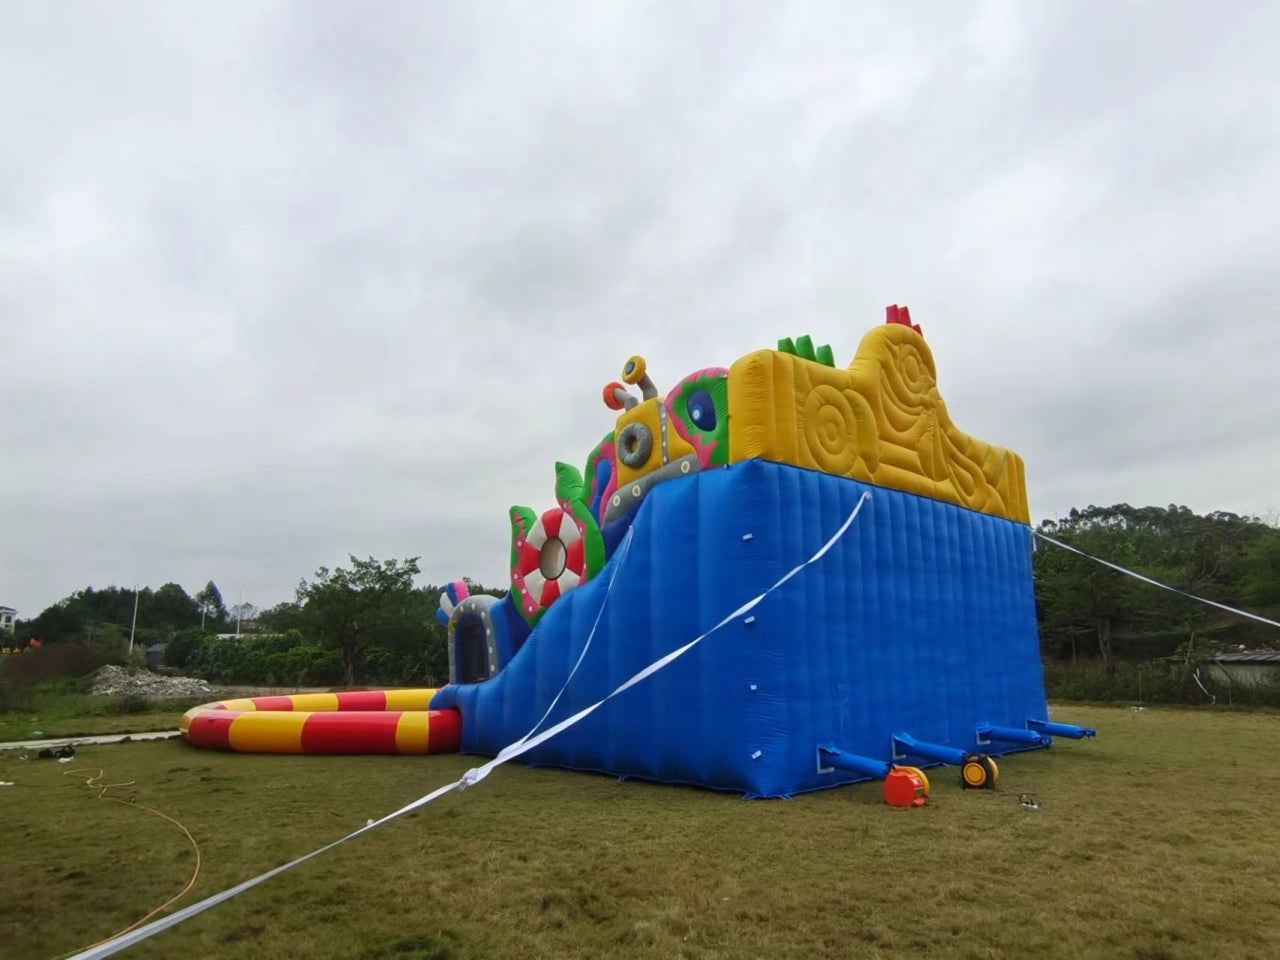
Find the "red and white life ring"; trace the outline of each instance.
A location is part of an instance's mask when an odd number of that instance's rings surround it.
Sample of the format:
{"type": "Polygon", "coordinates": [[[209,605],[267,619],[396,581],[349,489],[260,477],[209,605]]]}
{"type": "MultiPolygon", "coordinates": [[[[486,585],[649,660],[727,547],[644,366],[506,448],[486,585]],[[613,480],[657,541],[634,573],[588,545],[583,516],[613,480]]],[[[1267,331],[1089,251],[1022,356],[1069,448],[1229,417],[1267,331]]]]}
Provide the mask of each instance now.
{"type": "Polygon", "coordinates": [[[517,540],[518,561],[516,571],[519,577],[524,607],[527,614],[539,613],[587,577],[583,529],[570,513],[558,506],[545,511],[525,537],[517,540]]]}

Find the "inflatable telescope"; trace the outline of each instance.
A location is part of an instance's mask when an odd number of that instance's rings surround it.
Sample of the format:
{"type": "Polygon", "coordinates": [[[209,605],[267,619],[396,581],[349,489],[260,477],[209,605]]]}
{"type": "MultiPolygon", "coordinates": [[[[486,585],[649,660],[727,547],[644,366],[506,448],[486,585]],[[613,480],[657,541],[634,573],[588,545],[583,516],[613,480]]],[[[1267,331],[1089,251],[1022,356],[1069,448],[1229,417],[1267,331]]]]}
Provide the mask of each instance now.
{"type": "Polygon", "coordinates": [[[466,753],[492,756],[536,729],[545,730],[605,698],[640,671],[706,633],[694,648],[522,756],[525,762],[776,798],[887,775],[897,765],[959,764],[970,786],[995,773],[991,758],[1093,735],[1093,730],[1049,721],[1044,690],[1032,579],[1032,537],[1023,463],[1019,455],[961,432],[942,400],[931,350],[905,308],[889,307],[887,322],[867,332],[848,367],[836,366],[832,350],[804,337],[687,375],[662,395],[639,355],[602,392],[616,422],[578,467],[556,462],[553,485],[539,509],[511,508],[510,590],[505,596],[471,595],[459,580],[442,595],[439,616],[448,628],[449,684],[439,689],[347,692],[236,700],[194,708],[182,720],[183,735],[196,746],[255,752],[370,753],[466,753]],[[826,545],[857,509],[857,515],[823,555],[774,590],[774,586],[826,545]],[[728,614],[763,594],[753,609],[712,631],[728,614]]]}

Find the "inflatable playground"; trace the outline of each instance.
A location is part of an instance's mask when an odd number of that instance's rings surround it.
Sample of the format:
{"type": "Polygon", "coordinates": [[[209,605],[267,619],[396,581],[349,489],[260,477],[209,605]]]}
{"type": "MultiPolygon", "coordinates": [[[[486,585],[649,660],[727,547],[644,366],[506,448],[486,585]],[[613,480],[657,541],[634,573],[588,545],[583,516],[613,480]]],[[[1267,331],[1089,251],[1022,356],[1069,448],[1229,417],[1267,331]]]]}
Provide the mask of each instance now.
{"type": "Polygon", "coordinates": [[[604,699],[604,704],[523,754],[528,763],[775,798],[877,778],[916,805],[929,789],[921,767],[959,766],[964,786],[994,787],[997,757],[1094,735],[1093,729],[1050,722],[1044,691],[1032,578],[1032,533],[1021,457],[959,431],[941,398],[931,348],[905,308],[889,307],[886,322],[867,332],[848,367],[836,366],[832,349],[801,337],[686,376],[662,396],[640,356],[631,357],[602,395],[616,422],[579,467],[559,462],[543,509],[511,508],[510,590],[504,596],[470,595],[465,580],[449,585],[437,614],[447,626],[450,683],[438,689],[343,692],[223,701],[194,708],[182,719],[182,735],[196,747],[275,753],[461,753],[489,756],[604,699]],[[696,638],[702,642],[639,682],[627,683],[696,638]]]}

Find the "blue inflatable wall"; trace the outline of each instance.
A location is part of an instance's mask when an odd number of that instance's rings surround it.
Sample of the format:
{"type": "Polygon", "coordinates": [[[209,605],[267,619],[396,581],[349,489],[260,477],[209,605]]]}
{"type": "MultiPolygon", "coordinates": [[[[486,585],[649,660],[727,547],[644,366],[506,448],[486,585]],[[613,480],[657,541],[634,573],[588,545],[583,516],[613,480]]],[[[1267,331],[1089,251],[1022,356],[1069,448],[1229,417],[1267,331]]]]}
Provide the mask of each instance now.
{"type": "MultiPolygon", "coordinates": [[[[455,706],[463,713],[463,752],[492,755],[529,732],[563,686],[605,604],[587,655],[542,730],[600,699],[644,667],[699,635],[810,557],[836,532],[866,491],[873,496],[831,551],[768,597],[747,616],[722,627],[681,658],[525,756],[533,763],[742,792],[748,797],[781,797],[867,778],[844,770],[821,771],[817,747],[830,744],[852,753],[889,762],[897,733],[966,751],[979,749],[976,728],[985,723],[1017,728],[1046,716],[1031,567],[1031,532],[1027,525],[931,499],[764,460],[749,460],[656,485],[638,508],[632,541],[602,572],[552,605],[501,673],[481,683],[446,686],[435,696],[432,708],[455,706]]],[[[979,748],[999,756],[997,745],[979,748]]]]}

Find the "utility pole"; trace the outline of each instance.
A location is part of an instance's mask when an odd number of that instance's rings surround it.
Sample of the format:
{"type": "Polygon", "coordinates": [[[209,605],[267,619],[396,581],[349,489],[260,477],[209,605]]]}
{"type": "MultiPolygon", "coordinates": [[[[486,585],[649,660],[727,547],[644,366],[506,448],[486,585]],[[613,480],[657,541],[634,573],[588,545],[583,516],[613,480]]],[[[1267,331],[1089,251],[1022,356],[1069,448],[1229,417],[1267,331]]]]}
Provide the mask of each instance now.
{"type": "Polygon", "coordinates": [[[241,620],[243,609],[243,587],[241,586],[239,591],[240,595],[240,600],[237,606],[236,615],[236,638],[239,639],[241,627],[241,620]]]}
{"type": "Polygon", "coordinates": [[[139,597],[139,586],[135,584],[135,603],[133,612],[128,651],[131,658],[134,642],[134,638],[136,627],[139,597]]]}

